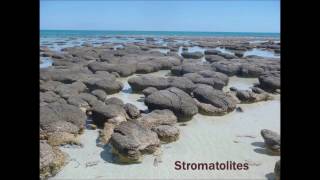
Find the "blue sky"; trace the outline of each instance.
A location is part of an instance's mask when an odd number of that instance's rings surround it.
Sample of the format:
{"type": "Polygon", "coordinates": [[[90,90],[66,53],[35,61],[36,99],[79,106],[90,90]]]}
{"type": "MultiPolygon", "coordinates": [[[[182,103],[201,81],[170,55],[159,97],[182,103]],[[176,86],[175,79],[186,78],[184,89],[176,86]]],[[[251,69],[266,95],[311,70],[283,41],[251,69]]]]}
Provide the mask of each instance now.
{"type": "Polygon", "coordinates": [[[67,1],[59,0],[40,0],[40,29],[68,30],[135,30],[158,31],[201,31],[224,32],[280,32],[280,0],[246,0],[195,1],[169,1],[165,0],[161,1],[113,1],[109,0],[101,1],[79,1],[71,0],[67,1]]]}

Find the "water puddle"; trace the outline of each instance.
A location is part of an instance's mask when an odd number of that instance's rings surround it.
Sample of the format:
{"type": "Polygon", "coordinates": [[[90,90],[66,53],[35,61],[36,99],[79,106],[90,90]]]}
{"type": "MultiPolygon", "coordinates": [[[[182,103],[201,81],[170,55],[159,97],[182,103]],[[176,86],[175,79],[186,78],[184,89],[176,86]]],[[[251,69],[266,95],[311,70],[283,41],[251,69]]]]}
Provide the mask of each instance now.
{"type": "Polygon", "coordinates": [[[253,49],[248,51],[247,50],[244,54],[244,57],[251,55],[254,55],[267,58],[280,58],[280,55],[278,54],[276,54],[272,51],[263,50],[256,48],[253,49]]]}
{"type": "Polygon", "coordinates": [[[230,90],[230,87],[234,87],[238,89],[239,90],[249,90],[252,86],[253,88],[253,85],[259,82],[258,79],[259,78],[241,78],[234,76],[230,77],[229,76],[229,81],[228,85],[223,88],[223,92],[224,91],[226,92],[230,90]]]}
{"type": "Polygon", "coordinates": [[[220,52],[232,55],[236,54],[235,53],[231,51],[224,48],[218,47],[216,47],[215,50],[219,50],[220,52]]]}
{"type": "Polygon", "coordinates": [[[47,68],[51,66],[52,66],[53,61],[50,59],[46,57],[42,57],[41,56],[40,61],[41,59],[40,68],[47,68]]]}
{"type": "Polygon", "coordinates": [[[117,45],[113,46],[114,51],[115,50],[119,49],[123,49],[124,47],[124,46],[120,44],[121,45],[117,45]]]}
{"type": "Polygon", "coordinates": [[[156,51],[160,52],[164,54],[168,54],[166,53],[170,52],[170,49],[156,48],[154,48],[149,51],[156,51]]]}

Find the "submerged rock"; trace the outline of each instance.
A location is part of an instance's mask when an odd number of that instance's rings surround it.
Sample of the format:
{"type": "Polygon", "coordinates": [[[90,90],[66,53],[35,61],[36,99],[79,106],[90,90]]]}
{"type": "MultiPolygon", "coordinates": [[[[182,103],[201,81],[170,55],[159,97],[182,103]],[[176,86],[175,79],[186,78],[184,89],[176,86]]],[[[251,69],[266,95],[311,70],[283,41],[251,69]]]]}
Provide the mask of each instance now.
{"type": "Polygon", "coordinates": [[[240,58],[242,58],[244,56],[244,52],[242,51],[236,51],[234,52],[235,56],[236,56],[240,58]]]}
{"type": "Polygon", "coordinates": [[[185,58],[198,59],[202,58],[204,55],[202,52],[185,52],[185,51],[181,53],[181,56],[185,58]]]}
{"type": "Polygon", "coordinates": [[[219,50],[211,49],[209,50],[205,50],[204,53],[206,55],[216,55],[220,53],[220,51],[219,50]]]}

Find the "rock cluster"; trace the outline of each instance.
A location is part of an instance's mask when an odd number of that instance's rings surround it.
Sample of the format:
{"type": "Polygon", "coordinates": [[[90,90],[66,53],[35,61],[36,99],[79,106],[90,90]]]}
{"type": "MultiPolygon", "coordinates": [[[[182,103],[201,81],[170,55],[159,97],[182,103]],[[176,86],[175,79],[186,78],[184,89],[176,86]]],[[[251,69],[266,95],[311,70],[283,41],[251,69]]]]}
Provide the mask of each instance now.
{"type": "MultiPolygon", "coordinates": [[[[176,53],[181,45],[173,44],[174,40],[166,39],[167,46],[157,45],[155,38],[147,38],[145,44],[133,43],[124,45],[120,48],[115,48],[111,45],[103,45],[96,47],[88,43],[84,43],[80,46],[64,48],[61,52],[55,52],[45,47],[40,47],[40,56],[50,58],[53,62],[52,67],[40,69],[40,175],[42,179],[52,176],[66,163],[66,155],[59,150],[59,145],[72,144],[81,145],[78,136],[86,127],[86,121],[89,117],[94,124],[90,124],[91,129],[99,128],[101,145],[110,144],[120,163],[129,163],[141,161],[143,154],[154,153],[160,148],[161,144],[175,141],[179,139],[180,133],[177,123],[183,121],[189,120],[198,113],[213,116],[222,116],[235,110],[238,103],[252,103],[270,99],[269,92],[280,92],[280,60],[251,56],[243,57],[244,51],[254,48],[266,48],[280,53],[280,45],[271,42],[255,46],[250,44],[242,44],[204,40],[194,40],[199,46],[209,48],[203,52],[186,52],[188,45],[184,47],[181,57],[176,53]],[[118,78],[130,76],[136,73],[146,74],[129,78],[128,82],[134,92],[144,94],[144,102],[149,111],[142,111],[133,104],[124,102],[118,98],[107,96],[121,91],[124,86],[118,78]],[[224,87],[228,85],[230,76],[258,78],[259,83],[250,90],[238,90],[234,87],[228,92],[223,91],[224,87]],[[158,77],[147,74],[160,70],[170,70],[172,74],[168,77],[158,77]],[[231,50],[234,54],[226,53],[213,49],[219,46],[231,50]],[[151,50],[155,48],[165,48],[171,50],[167,54],[151,50]],[[199,61],[205,58],[205,62],[199,61]]],[[[262,130],[261,134],[265,141],[266,146],[273,151],[280,152],[280,136],[269,130],[262,130]]],[[[276,164],[275,173],[278,178],[280,169],[280,161],[276,164]]]]}

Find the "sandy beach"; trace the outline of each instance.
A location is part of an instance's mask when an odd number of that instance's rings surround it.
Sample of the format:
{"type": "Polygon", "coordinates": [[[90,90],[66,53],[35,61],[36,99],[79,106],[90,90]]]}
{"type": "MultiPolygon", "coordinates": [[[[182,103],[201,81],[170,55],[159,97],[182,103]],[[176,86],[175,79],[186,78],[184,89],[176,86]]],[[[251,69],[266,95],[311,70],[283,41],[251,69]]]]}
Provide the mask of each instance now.
{"type": "MultiPolygon", "coordinates": [[[[250,104],[240,104],[239,106],[243,108],[244,112],[233,112],[224,116],[218,117],[206,116],[198,114],[184,126],[178,126],[181,132],[179,141],[168,144],[161,145],[162,154],[161,156],[162,162],[155,166],[154,161],[155,157],[152,155],[145,155],[142,163],[138,164],[122,165],[112,162],[111,146],[97,147],[98,130],[85,130],[83,135],[79,136],[84,148],[60,148],[69,155],[70,161],[56,176],[50,179],[126,179],[130,178],[135,179],[242,179],[273,179],[273,175],[269,174],[274,168],[274,164],[280,157],[269,155],[264,146],[263,140],[260,134],[260,129],[269,129],[280,133],[280,104],[279,95],[275,95],[275,99],[271,101],[261,102],[250,104]],[[240,162],[248,162],[250,167],[248,171],[191,171],[175,170],[174,165],[175,161],[195,162],[224,162],[229,160],[240,162]],[[88,167],[88,163],[97,164],[88,167]]],[[[117,97],[121,99],[126,103],[131,103],[135,105],[140,109],[146,109],[145,103],[137,101],[144,95],[138,94],[130,94],[129,86],[126,82],[130,77],[120,79],[124,84],[124,89],[119,93],[115,94],[109,97],[117,97]]],[[[257,78],[243,78],[231,77],[227,88],[234,86],[245,90],[257,82],[257,78]]],[[[158,76],[163,76],[170,71],[160,71],[152,74],[158,76]]]]}

